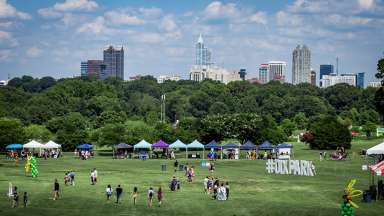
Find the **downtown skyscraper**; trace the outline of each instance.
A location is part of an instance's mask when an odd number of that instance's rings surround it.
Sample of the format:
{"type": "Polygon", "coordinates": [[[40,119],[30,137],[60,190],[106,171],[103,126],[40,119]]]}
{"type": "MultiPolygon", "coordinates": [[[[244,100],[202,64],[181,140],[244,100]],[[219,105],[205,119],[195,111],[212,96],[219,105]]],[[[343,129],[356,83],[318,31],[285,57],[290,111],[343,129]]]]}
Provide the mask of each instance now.
{"type": "Polygon", "coordinates": [[[212,64],[211,59],[211,52],[206,46],[205,48],[204,42],[202,36],[202,34],[200,34],[197,42],[195,48],[196,59],[195,60],[195,65],[202,66],[209,66],[212,64]]]}
{"type": "Polygon", "coordinates": [[[106,79],[104,78],[111,77],[118,78],[124,80],[124,51],[122,46],[120,47],[115,48],[112,46],[107,47],[109,48],[104,49],[103,54],[103,62],[106,67],[105,70],[105,77],[101,77],[101,79],[106,79]]]}
{"type": "Polygon", "coordinates": [[[311,70],[311,55],[310,51],[307,47],[306,45],[301,46],[299,44],[295,49],[292,54],[293,55],[292,62],[292,82],[293,84],[306,83],[311,83],[311,74],[310,76],[311,70]]]}

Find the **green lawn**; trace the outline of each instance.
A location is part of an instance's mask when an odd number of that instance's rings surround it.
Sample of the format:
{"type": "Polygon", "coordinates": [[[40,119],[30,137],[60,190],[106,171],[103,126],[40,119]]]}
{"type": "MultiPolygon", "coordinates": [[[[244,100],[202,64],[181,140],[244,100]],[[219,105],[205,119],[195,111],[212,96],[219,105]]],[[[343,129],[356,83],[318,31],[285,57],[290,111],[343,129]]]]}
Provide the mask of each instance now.
{"type": "MultiPolygon", "coordinates": [[[[114,160],[103,155],[87,161],[82,161],[73,158],[71,153],[66,154],[64,158],[56,160],[38,160],[39,177],[35,179],[24,176],[24,162],[15,163],[7,160],[2,155],[0,161],[0,215],[94,215],[245,215],[340,215],[339,207],[342,201],[343,190],[348,181],[353,178],[357,179],[356,188],[364,190],[368,188],[368,173],[361,170],[361,165],[366,162],[357,153],[362,148],[368,148],[382,141],[381,140],[357,141],[353,143],[353,150],[357,154],[352,154],[352,159],[344,161],[318,161],[318,151],[312,151],[302,144],[295,144],[295,159],[314,160],[317,171],[317,176],[311,177],[272,175],[265,173],[265,161],[250,161],[246,160],[232,161],[217,161],[215,175],[221,179],[229,182],[231,187],[230,200],[223,202],[212,200],[203,193],[202,180],[208,173],[208,169],[199,167],[199,160],[181,160],[181,163],[195,164],[196,174],[195,183],[187,183],[182,172],[176,174],[182,179],[181,191],[173,193],[168,190],[169,181],[173,174],[171,161],[161,160],[114,160]],[[10,181],[19,188],[19,193],[25,191],[29,193],[30,205],[25,209],[21,207],[12,209],[6,195],[10,181]],[[163,207],[154,206],[151,210],[146,207],[146,191],[150,185],[156,188],[161,185],[165,190],[163,207]],[[118,205],[111,201],[107,203],[104,190],[107,184],[117,185],[121,184],[124,190],[124,195],[122,203],[118,205]],[[71,169],[76,171],[76,186],[63,186],[64,172],[71,169]],[[53,182],[55,178],[59,179],[62,189],[62,198],[57,201],[52,201],[52,192],[53,182]],[[90,168],[98,168],[98,184],[94,186],[90,185],[89,174],[90,168]],[[138,186],[140,194],[137,207],[133,206],[130,197],[131,192],[134,186],[138,186]],[[159,166],[164,163],[168,165],[168,172],[162,173],[159,166]]],[[[361,207],[355,210],[356,215],[382,215],[384,211],[384,201],[368,204],[357,202],[361,207]]]]}

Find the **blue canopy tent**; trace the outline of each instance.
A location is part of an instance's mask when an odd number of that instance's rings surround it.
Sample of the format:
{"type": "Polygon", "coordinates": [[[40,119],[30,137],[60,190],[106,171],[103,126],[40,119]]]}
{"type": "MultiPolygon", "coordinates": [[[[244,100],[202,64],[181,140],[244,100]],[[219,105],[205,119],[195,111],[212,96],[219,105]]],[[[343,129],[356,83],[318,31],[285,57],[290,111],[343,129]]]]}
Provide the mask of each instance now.
{"type": "Polygon", "coordinates": [[[259,144],[258,149],[265,150],[271,150],[275,148],[275,146],[268,141],[263,142],[260,146],[259,144]]]}
{"type": "Polygon", "coordinates": [[[169,146],[170,150],[171,148],[176,149],[184,148],[186,153],[186,159],[187,157],[187,145],[183,143],[183,142],[178,139],[179,140],[177,140],[171,144],[169,146]]]}
{"type": "Polygon", "coordinates": [[[256,149],[257,147],[255,144],[248,140],[248,141],[239,147],[242,149],[247,150],[256,149]]]}
{"type": "Polygon", "coordinates": [[[77,149],[92,149],[93,147],[93,145],[91,144],[81,144],[77,146],[77,149]]]}
{"type": "Polygon", "coordinates": [[[223,144],[222,149],[233,149],[241,147],[237,144],[231,143],[229,143],[224,145],[223,144]]]}
{"type": "Polygon", "coordinates": [[[221,145],[220,145],[214,140],[213,140],[206,145],[205,146],[206,149],[221,149],[221,145]]]}
{"type": "Polygon", "coordinates": [[[120,143],[116,145],[115,145],[113,149],[113,158],[127,158],[128,156],[128,149],[132,149],[133,147],[134,146],[124,143],[120,143]]]}
{"type": "MultiPolygon", "coordinates": [[[[144,140],[141,140],[140,142],[135,145],[134,146],[135,151],[137,149],[149,149],[149,151],[151,150],[152,146],[151,144],[144,140]]],[[[139,153],[139,158],[144,159],[145,159],[149,157],[149,153],[148,155],[147,152],[145,154],[139,153]]]]}
{"type": "Polygon", "coordinates": [[[193,141],[193,142],[188,145],[187,144],[187,149],[203,149],[203,160],[204,158],[204,145],[198,141],[196,140],[193,141]]]}
{"type": "Polygon", "coordinates": [[[9,150],[23,149],[23,145],[21,144],[10,144],[6,146],[6,149],[9,150]]]}

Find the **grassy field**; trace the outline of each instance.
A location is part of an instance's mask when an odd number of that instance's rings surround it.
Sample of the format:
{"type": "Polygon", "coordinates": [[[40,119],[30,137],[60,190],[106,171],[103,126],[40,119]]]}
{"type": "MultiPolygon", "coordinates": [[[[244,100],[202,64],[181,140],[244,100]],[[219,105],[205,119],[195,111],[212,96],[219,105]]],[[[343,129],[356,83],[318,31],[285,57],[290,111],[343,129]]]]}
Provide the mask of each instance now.
{"type": "MultiPolygon", "coordinates": [[[[314,160],[318,176],[312,177],[271,175],[265,172],[265,161],[250,161],[246,160],[230,161],[217,161],[215,175],[222,180],[229,182],[231,187],[230,200],[223,202],[212,200],[203,193],[202,180],[208,173],[208,169],[199,167],[199,160],[180,160],[182,164],[188,163],[195,166],[196,174],[195,182],[187,183],[182,172],[177,173],[182,182],[180,192],[169,192],[168,185],[173,174],[171,161],[163,160],[115,160],[105,156],[99,156],[87,161],[82,161],[73,158],[71,153],[66,154],[64,158],[56,160],[38,160],[39,177],[34,179],[24,175],[24,162],[7,161],[3,155],[0,160],[0,215],[72,215],[223,215],[340,215],[340,206],[344,187],[350,179],[357,179],[356,188],[364,190],[368,188],[369,178],[367,171],[361,171],[361,165],[366,163],[357,153],[360,149],[370,147],[382,141],[380,139],[371,141],[354,141],[352,149],[353,153],[351,159],[344,161],[318,161],[318,151],[312,151],[302,144],[295,144],[295,159],[314,160]],[[6,195],[8,188],[8,181],[19,187],[19,193],[26,191],[29,193],[30,205],[26,208],[20,207],[13,210],[6,195]],[[162,186],[165,190],[163,207],[146,208],[146,192],[149,186],[157,187],[162,186]],[[111,201],[106,201],[105,188],[108,183],[115,187],[120,183],[124,190],[123,202],[118,205],[111,201]],[[76,186],[63,186],[64,172],[73,169],[76,173],[76,186]],[[62,197],[57,201],[52,200],[52,192],[53,182],[55,178],[59,179],[62,190],[62,197]],[[90,169],[96,167],[98,170],[98,184],[94,186],[90,185],[89,175],[90,169]],[[139,188],[139,196],[138,205],[134,207],[130,197],[134,185],[139,188]],[[160,168],[160,164],[168,164],[167,172],[163,173],[160,168]]],[[[361,207],[355,210],[356,215],[381,215],[384,211],[384,201],[369,204],[357,202],[361,207]]]]}

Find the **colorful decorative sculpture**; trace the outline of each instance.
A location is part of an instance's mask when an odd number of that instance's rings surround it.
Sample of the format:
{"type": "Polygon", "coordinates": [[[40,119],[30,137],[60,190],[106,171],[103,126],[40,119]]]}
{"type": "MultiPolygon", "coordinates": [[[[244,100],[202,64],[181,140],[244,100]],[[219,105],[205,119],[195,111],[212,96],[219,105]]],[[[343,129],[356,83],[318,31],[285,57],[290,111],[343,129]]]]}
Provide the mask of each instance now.
{"type": "Polygon", "coordinates": [[[31,158],[31,173],[32,177],[37,177],[38,173],[37,166],[37,161],[35,157],[33,155],[31,158]]]}
{"type": "Polygon", "coordinates": [[[342,205],[341,206],[341,215],[344,216],[354,216],[353,209],[354,208],[358,208],[358,205],[352,201],[352,198],[355,197],[362,195],[363,192],[354,188],[353,187],[356,182],[356,181],[355,179],[351,180],[344,191],[345,193],[345,195],[343,197],[344,201],[342,205]]]}
{"type": "Polygon", "coordinates": [[[26,175],[30,172],[31,166],[31,156],[28,156],[27,159],[25,167],[25,171],[26,175]]]}

